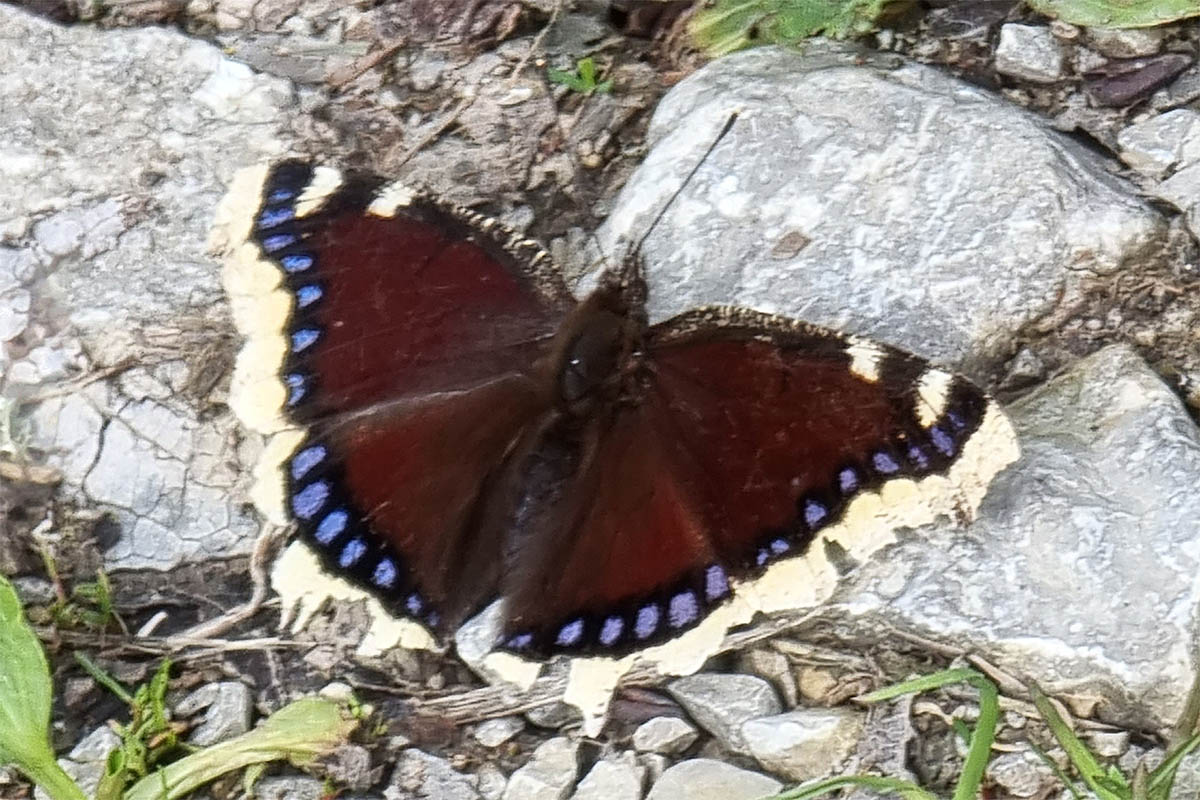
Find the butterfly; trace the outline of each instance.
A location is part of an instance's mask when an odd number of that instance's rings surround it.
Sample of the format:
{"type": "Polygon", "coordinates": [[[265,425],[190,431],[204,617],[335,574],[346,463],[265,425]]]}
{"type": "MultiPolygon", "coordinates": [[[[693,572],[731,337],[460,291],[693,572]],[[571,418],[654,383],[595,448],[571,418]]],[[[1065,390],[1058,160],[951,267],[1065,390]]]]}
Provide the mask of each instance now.
{"type": "Polygon", "coordinates": [[[761,612],[802,607],[826,598],[838,580],[837,558],[863,559],[894,538],[895,529],[923,524],[942,514],[973,515],[994,475],[1017,457],[1016,436],[998,404],[971,382],[903,350],[793,320],[736,307],[704,307],[649,325],[641,260],[634,255],[605,271],[594,291],[577,301],[542,247],[496,221],[375,175],[289,160],[240,172],[219,210],[213,243],[226,259],[225,282],[244,343],[234,375],[230,402],[247,427],[275,436],[259,469],[258,503],[271,517],[295,524],[295,535],[325,566],[373,595],[392,614],[443,640],[471,617],[499,598],[499,651],[534,662],[559,655],[609,669],[608,684],[639,654],[678,674],[698,668],[728,629],[761,612]]]}

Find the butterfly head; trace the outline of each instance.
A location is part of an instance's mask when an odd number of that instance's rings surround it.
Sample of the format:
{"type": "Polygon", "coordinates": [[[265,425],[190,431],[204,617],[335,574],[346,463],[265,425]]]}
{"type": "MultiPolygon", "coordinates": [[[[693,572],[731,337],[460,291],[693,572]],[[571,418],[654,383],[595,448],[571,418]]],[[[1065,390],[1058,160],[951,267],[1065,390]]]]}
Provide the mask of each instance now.
{"type": "Polygon", "coordinates": [[[639,301],[633,301],[620,285],[613,283],[601,287],[577,307],[560,332],[553,361],[556,405],[565,416],[580,418],[591,416],[602,406],[636,398],[644,370],[643,343],[645,328],[644,314],[639,301]]]}

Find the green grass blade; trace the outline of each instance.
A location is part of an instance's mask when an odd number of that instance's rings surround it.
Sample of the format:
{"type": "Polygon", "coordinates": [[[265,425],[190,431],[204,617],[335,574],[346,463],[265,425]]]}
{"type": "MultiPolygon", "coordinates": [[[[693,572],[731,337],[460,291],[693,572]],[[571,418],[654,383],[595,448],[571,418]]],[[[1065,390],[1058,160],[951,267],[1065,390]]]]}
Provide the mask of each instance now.
{"type": "Polygon", "coordinates": [[[115,696],[127,705],[132,703],[134,698],[123,686],[94,662],[85,654],[79,651],[74,651],[73,655],[75,660],[96,683],[107,689],[115,696]]]}
{"type": "Polygon", "coordinates": [[[1200,3],[1195,0],[1028,0],[1028,5],[1036,11],[1072,24],[1116,28],[1135,28],[1156,26],[1187,18],[1200,16],[1200,3]]]}
{"type": "Polygon", "coordinates": [[[1150,772],[1148,779],[1148,792],[1150,797],[1169,797],[1174,780],[1176,772],[1183,759],[1200,745],[1200,734],[1196,734],[1186,740],[1178,747],[1171,751],[1160,765],[1150,772]]]}
{"type": "Polygon", "coordinates": [[[991,748],[994,741],[999,718],[999,693],[995,684],[972,670],[962,670],[974,674],[965,679],[979,690],[980,695],[979,706],[979,714],[965,761],[952,800],[972,800],[977,797],[986,767],[991,755],[991,748]]]}
{"type": "Polygon", "coordinates": [[[824,795],[843,787],[859,787],[902,798],[902,800],[938,800],[937,796],[907,781],[890,778],[871,776],[844,776],[824,780],[790,790],[762,800],[806,800],[824,795]]]}
{"type": "Polygon", "coordinates": [[[1123,776],[1102,766],[1065,722],[1047,696],[1035,686],[1030,689],[1036,707],[1052,733],[1065,752],[1086,785],[1102,800],[1129,800],[1129,787],[1123,776]]]}
{"type": "Polygon", "coordinates": [[[982,674],[970,668],[955,668],[934,673],[885,687],[857,698],[862,703],[875,703],[896,698],[901,696],[934,690],[944,686],[964,682],[976,685],[976,681],[987,681],[982,674]]]}
{"type": "Polygon", "coordinates": [[[124,800],[174,800],[229,772],[256,764],[285,759],[298,766],[305,766],[344,743],[359,722],[342,713],[336,704],[322,698],[308,697],[295,701],[276,712],[257,728],[234,738],[188,755],[141,779],[126,792],[124,800]]]}
{"type": "Polygon", "coordinates": [[[25,618],[18,598],[10,582],[0,574],[0,763],[9,763],[39,785],[55,800],[84,800],[84,796],[76,784],[57,764],[48,736],[52,695],[49,667],[40,644],[25,618]]]}

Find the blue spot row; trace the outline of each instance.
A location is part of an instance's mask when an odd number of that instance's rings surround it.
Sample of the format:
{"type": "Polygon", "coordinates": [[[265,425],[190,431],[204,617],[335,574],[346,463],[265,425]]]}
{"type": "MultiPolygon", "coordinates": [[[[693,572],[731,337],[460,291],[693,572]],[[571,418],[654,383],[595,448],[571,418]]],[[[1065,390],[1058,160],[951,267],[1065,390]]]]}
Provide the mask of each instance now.
{"type": "Polygon", "coordinates": [[[291,273],[303,272],[312,267],[315,261],[311,255],[305,254],[289,254],[284,256],[280,259],[280,263],[286,272],[291,273]]]}
{"type": "Polygon", "coordinates": [[[326,458],[328,450],[322,445],[314,445],[301,450],[294,455],[291,460],[291,473],[293,481],[298,481],[326,458]]]}
{"type": "Polygon", "coordinates": [[[289,206],[269,207],[263,209],[258,218],[258,226],[260,230],[265,230],[282,224],[291,221],[295,216],[293,207],[289,206]]]}
{"type": "MultiPolygon", "coordinates": [[[[576,616],[560,626],[549,640],[550,650],[579,650],[595,644],[607,649],[626,644],[643,644],[656,637],[675,634],[699,622],[707,612],[707,608],[727,598],[732,590],[727,572],[721,565],[713,564],[705,569],[702,578],[702,591],[687,586],[670,594],[663,600],[653,600],[642,603],[629,614],[611,613],[593,623],[585,616],[576,616]]],[[[532,632],[521,632],[508,638],[503,645],[507,649],[520,652],[532,649],[538,639],[532,632]]]]}
{"type": "MultiPolygon", "coordinates": [[[[333,502],[333,488],[326,479],[313,481],[292,493],[291,504],[293,515],[311,531],[311,538],[332,557],[337,567],[348,572],[374,589],[387,592],[401,587],[403,583],[401,563],[395,557],[372,546],[366,533],[352,522],[351,512],[333,502]]],[[[291,472],[297,481],[328,457],[325,445],[315,444],[300,449],[291,460],[291,472]]],[[[419,593],[410,591],[403,601],[403,607],[411,616],[433,626],[436,619],[419,593]]]]}
{"type": "Polygon", "coordinates": [[[300,353],[312,345],[318,340],[320,333],[317,329],[311,328],[302,328],[292,332],[291,337],[293,353],[300,353]]]}
{"type": "Polygon", "coordinates": [[[297,303],[300,308],[306,308],[322,298],[323,292],[321,288],[314,284],[310,284],[299,287],[296,292],[297,303]]]}

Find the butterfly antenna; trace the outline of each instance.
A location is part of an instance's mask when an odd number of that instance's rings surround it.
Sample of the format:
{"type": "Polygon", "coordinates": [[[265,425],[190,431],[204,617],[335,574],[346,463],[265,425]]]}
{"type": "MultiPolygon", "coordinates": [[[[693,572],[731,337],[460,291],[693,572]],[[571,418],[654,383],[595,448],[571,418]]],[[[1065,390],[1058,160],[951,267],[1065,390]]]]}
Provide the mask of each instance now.
{"type": "Polygon", "coordinates": [[[709,145],[701,157],[686,175],[681,183],[658,212],[647,229],[643,232],[629,256],[631,261],[639,261],[642,245],[654,230],[676,200],[718,145],[731,130],[738,118],[738,112],[732,112],[726,121],[721,130],[709,145]]]}

